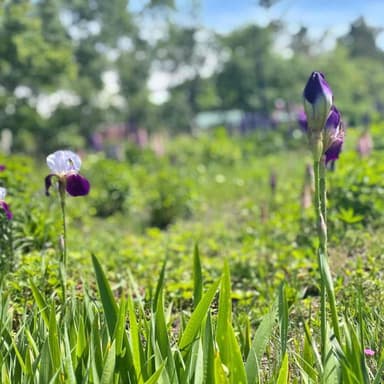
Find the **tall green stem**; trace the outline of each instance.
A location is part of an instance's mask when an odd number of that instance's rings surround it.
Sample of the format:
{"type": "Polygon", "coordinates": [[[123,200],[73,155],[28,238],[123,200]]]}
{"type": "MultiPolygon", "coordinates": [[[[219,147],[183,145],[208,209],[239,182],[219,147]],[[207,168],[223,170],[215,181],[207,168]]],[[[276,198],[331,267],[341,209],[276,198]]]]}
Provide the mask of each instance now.
{"type": "Polygon", "coordinates": [[[59,270],[60,272],[60,277],[62,289],[63,301],[64,305],[66,302],[66,275],[67,253],[67,240],[66,217],[66,210],[65,191],[65,187],[63,183],[59,183],[59,194],[61,210],[62,218],[62,235],[60,243],[61,253],[59,270]]]}
{"type": "Polygon", "coordinates": [[[320,299],[321,343],[321,353],[323,365],[325,364],[327,353],[326,349],[327,341],[327,296],[331,312],[332,326],[335,337],[340,343],[340,332],[333,283],[328,263],[327,242],[327,226],[326,187],[326,169],[323,156],[318,156],[320,152],[319,150],[320,144],[316,149],[316,144],[313,145],[314,153],[314,167],[315,189],[315,207],[317,222],[317,227],[319,240],[318,257],[318,265],[320,277],[320,299]]]}
{"type": "Polygon", "coordinates": [[[321,355],[323,366],[325,365],[326,356],[327,332],[326,300],[326,290],[323,277],[322,268],[322,256],[326,251],[326,246],[327,236],[325,223],[323,218],[322,209],[323,205],[321,200],[320,183],[320,165],[321,159],[319,162],[318,156],[314,156],[314,171],[315,193],[314,199],[319,241],[319,248],[317,253],[318,259],[318,265],[320,276],[320,326],[321,348],[321,355]]]}
{"type": "Polygon", "coordinates": [[[320,206],[322,215],[324,220],[325,242],[323,248],[323,257],[319,260],[322,262],[318,265],[320,266],[321,278],[325,285],[326,290],[329,298],[329,302],[331,313],[333,329],[336,337],[340,343],[340,331],[334,290],[332,277],[330,271],[328,262],[327,243],[327,210],[326,203],[327,199],[326,192],[326,168],[324,158],[320,162],[320,178],[319,182],[320,192],[320,206]]]}
{"type": "Polygon", "coordinates": [[[319,175],[320,179],[319,183],[320,193],[320,198],[321,210],[323,217],[325,223],[327,223],[327,204],[326,183],[326,168],[324,159],[323,158],[320,162],[319,167],[319,175]]]}

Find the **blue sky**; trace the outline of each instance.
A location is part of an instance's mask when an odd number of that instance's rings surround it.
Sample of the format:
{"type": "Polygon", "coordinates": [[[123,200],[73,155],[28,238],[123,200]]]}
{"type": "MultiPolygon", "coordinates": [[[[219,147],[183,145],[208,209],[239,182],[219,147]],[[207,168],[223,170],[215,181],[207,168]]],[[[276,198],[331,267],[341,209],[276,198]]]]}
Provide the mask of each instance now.
{"type": "MultiPolygon", "coordinates": [[[[201,0],[199,20],[203,25],[221,32],[227,32],[245,23],[256,23],[264,25],[273,18],[280,18],[287,23],[291,31],[295,31],[302,25],[307,26],[313,36],[320,36],[325,30],[329,31],[330,38],[334,38],[348,31],[349,24],[360,16],[364,16],[368,24],[378,27],[384,27],[384,0],[335,0],[331,1],[323,0],[280,0],[271,8],[267,10],[259,7],[257,0],[201,0]]],[[[176,0],[177,4],[183,9],[188,9],[191,0],[176,0]]],[[[380,45],[384,47],[384,32],[379,39],[380,45]]]]}

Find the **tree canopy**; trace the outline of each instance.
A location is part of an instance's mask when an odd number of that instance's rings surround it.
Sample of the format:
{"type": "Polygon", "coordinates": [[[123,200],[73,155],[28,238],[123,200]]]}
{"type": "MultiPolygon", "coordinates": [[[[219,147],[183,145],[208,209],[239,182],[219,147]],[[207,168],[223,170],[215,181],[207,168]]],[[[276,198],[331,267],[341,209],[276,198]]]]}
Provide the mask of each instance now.
{"type": "MultiPolygon", "coordinates": [[[[143,1],[141,8],[132,10],[127,0],[27,0],[9,1],[0,4],[0,130],[9,129],[14,135],[14,149],[19,150],[35,151],[41,147],[49,149],[58,145],[85,146],[93,132],[103,125],[121,122],[154,131],[165,129],[171,132],[189,131],[196,113],[213,110],[239,110],[269,116],[275,107],[276,100],[284,100],[287,106],[300,103],[303,84],[312,70],[324,71],[333,85],[338,104],[351,124],[359,124],[366,115],[383,119],[384,109],[384,76],[381,71],[384,53],[376,42],[381,30],[368,25],[363,18],[355,19],[347,33],[339,38],[332,49],[324,49],[321,40],[312,39],[305,24],[294,35],[288,35],[287,28],[281,20],[262,26],[256,24],[245,25],[225,34],[220,34],[201,26],[198,18],[192,11],[188,23],[182,20],[173,1],[143,1]],[[157,73],[168,79],[165,85],[168,97],[163,104],[152,104],[148,82],[157,73]],[[285,40],[284,48],[281,42],[283,35],[285,40]]],[[[273,2],[264,2],[263,6],[273,6],[273,2]]]]}

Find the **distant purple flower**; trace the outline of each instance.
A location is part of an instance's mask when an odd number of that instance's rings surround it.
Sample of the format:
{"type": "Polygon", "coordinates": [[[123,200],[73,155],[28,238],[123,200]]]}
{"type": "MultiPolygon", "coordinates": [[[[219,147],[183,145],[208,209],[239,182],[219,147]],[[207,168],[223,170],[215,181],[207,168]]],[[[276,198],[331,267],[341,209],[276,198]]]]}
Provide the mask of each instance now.
{"type": "Polygon", "coordinates": [[[5,170],[6,168],[6,166],[4,165],[0,165],[0,172],[5,170]]]}
{"type": "Polygon", "coordinates": [[[5,213],[8,220],[11,220],[13,217],[13,215],[8,205],[5,201],[6,191],[6,189],[2,187],[0,187],[0,207],[5,213]]]}
{"type": "Polygon", "coordinates": [[[59,184],[59,188],[61,187],[67,191],[72,196],[83,196],[88,194],[90,189],[90,184],[87,179],[79,174],[79,172],[81,165],[81,160],[79,156],[72,151],[64,150],[60,150],[50,154],[47,158],[47,166],[51,169],[52,173],[45,177],[46,196],[49,196],[49,189],[52,184],[52,178],[56,178],[59,184]]]}
{"type": "Polygon", "coordinates": [[[300,127],[306,132],[308,131],[308,124],[306,115],[304,110],[300,110],[297,116],[297,121],[300,127]]]}
{"type": "Polygon", "coordinates": [[[320,132],[323,128],[328,116],[331,107],[333,103],[333,96],[332,91],[325,78],[321,72],[313,72],[310,76],[304,89],[303,95],[304,99],[304,107],[307,118],[309,128],[313,131],[320,132]]]}
{"type": "Polygon", "coordinates": [[[374,350],[367,348],[365,349],[364,350],[364,354],[367,356],[374,356],[375,352],[374,350]]]}

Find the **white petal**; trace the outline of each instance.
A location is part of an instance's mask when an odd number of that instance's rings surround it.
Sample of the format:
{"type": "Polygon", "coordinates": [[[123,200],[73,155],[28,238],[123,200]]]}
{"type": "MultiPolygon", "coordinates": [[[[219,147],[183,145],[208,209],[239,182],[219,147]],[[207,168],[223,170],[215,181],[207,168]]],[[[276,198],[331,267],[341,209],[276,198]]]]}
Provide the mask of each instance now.
{"type": "Polygon", "coordinates": [[[72,151],[64,150],[60,150],[50,154],[47,158],[47,164],[50,169],[56,174],[63,174],[74,171],[77,172],[80,170],[81,164],[81,160],[79,156],[72,151]]]}
{"type": "Polygon", "coordinates": [[[5,199],[6,193],[7,193],[5,188],[1,187],[0,188],[0,201],[5,199]]]}

